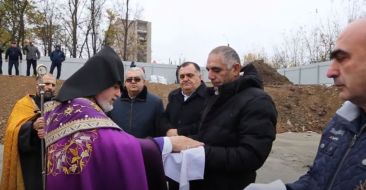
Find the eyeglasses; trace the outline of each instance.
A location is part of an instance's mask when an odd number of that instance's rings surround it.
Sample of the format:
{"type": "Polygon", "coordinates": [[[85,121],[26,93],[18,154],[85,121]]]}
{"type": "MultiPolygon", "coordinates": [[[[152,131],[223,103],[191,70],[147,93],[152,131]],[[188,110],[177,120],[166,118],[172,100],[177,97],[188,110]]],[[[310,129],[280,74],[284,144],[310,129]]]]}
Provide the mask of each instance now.
{"type": "Polygon", "coordinates": [[[141,80],[141,78],[139,77],[128,77],[128,79],[127,77],[125,81],[129,83],[133,82],[131,81],[140,82],[141,80]]]}

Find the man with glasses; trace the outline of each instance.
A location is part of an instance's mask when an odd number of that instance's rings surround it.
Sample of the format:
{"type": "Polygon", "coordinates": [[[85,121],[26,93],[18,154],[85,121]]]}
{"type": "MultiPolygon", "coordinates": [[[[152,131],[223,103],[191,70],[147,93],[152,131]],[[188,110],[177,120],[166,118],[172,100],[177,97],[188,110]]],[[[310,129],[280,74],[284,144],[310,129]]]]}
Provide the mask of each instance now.
{"type": "Polygon", "coordinates": [[[158,118],[164,110],[162,100],[158,97],[148,92],[147,88],[145,85],[145,75],[142,69],[138,67],[132,67],[127,70],[125,82],[125,86],[122,90],[122,94],[120,99],[114,103],[114,108],[109,114],[113,121],[117,123],[122,129],[128,133],[133,135],[138,138],[153,137],[157,135],[157,124],[158,118]]]}

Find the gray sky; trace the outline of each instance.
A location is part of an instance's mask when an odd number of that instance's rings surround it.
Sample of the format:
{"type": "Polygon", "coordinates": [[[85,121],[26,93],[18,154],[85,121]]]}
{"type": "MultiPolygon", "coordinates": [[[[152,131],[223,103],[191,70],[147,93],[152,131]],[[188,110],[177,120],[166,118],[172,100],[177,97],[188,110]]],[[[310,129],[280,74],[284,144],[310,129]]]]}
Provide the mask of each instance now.
{"type": "Polygon", "coordinates": [[[323,19],[329,17],[340,17],[339,11],[341,10],[339,5],[343,0],[131,0],[131,4],[137,4],[144,9],[142,13],[141,19],[152,22],[152,59],[160,63],[168,63],[170,58],[174,64],[178,64],[180,60],[188,60],[196,62],[202,66],[205,66],[208,53],[217,46],[229,44],[238,52],[241,57],[246,53],[255,51],[259,52],[264,48],[266,52],[271,52],[274,46],[282,43],[284,37],[284,33],[294,31],[300,26],[310,26],[319,22],[319,18],[323,19]]]}

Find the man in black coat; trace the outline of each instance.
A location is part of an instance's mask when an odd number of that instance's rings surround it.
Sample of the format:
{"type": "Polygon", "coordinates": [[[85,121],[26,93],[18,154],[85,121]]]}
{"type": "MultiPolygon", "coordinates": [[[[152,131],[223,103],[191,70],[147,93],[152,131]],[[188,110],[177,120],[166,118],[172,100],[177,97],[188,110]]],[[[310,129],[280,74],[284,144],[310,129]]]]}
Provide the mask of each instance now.
{"type": "Polygon", "coordinates": [[[168,136],[182,135],[187,136],[192,135],[197,133],[199,123],[201,115],[203,110],[206,97],[206,86],[201,79],[200,67],[196,63],[192,62],[184,62],[179,68],[178,75],[180,79],[180,88],[174,90],[169,94],[168,99],[168,103],[166,109],[164,113],[160,119],[160,126],[161,135],[168,136]]]}
{"type": "Polygon", "coordinates": [[[11,44],[11,47],[8,48],[5,54],[5,59],[7,60],[9,57],[8,66],[8,75],[12,75],[12,68],[14,65],[15,70],[15,74],[18,75],[19,75],[19,59],[22,60],[22,54],[20,48],[18,48],[16,43],[14,40],[11,44]]]}
{"type": "MultiPolygon", "coordinates": [[[[180,135],[187,136],[196,134],[199,126],[201,116],[204,106],[206,98],[206,87],[205,83],[201,79],[200,67],[196,63],[192,62],[185,62],[178,67],[178,75],[180,86],[180,88],[174,90],[169,94],[168,99],[168,103],[165,111],[160,119],[159,126],[161,135],[166,136],[173,136],[180,135]]],[[[169,180],[169,190],[179,189],[179,185],[173,181],[169,180]]]]}
{"type": "Polygon", "coordinates": [[[52,62],[50,70],[50,73],[53,74],[54,69],[57,68],[57,74],[56,79],[59,79],[61,74],[62,62],[65,61],[65,55],[64,53],[61,49],[61,45],[56,45],[55,48],[55,50],[51,52],[50,57],[50,58],[52,62]]]}
{"type": "Polygon", "coordinates": [[[121,97],[116,101],[114,102],[112,111],[108,113],[108,114],[113,121],[126,132],[138,138],[155,137],[158,130],[157,127],[157,123],[160,117],[164,110],[163,104],[161,99],[157,96],[149,92],[145,84],[146,83],[144,71],[139,67],[133,67],[128,69],[126,73],[125,86],[121,91],[122,93],[121,97]]]}
{"type": "Polygon", "coordinates": [[[274,104],[270,96],[262,90],[262,85],[252,76],[240,75],[241,66],[239,57],[235,50],[227,46],[219,46],[211,51],[208,58],[206,67],[208,72],[208,76],[214,86],[209,89],[208,100],[202,115],[198,133],[193,138],[204,143],[204,150],[201,154],[205,161],[204,180],[199,180],[191,181],[190,186],[190,190],[206,190],[210,189],[221,190],[241,190],[250,183],[255,181],[256,175],[256,170],[261,167],[270,153],[276,133],[277,112],[274,104]]]}

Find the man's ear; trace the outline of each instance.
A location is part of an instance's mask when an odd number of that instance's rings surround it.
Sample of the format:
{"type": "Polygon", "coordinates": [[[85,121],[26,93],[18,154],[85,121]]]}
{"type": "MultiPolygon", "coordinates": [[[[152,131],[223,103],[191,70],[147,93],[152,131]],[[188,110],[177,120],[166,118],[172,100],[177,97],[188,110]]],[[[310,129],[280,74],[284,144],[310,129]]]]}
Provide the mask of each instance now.
{"type": "Polygon", "coordinates": [[[238,75],[238,77],[241,69],[241,65],[239,64],[234,64],[233,67],[234,73],[238,75]]]}

